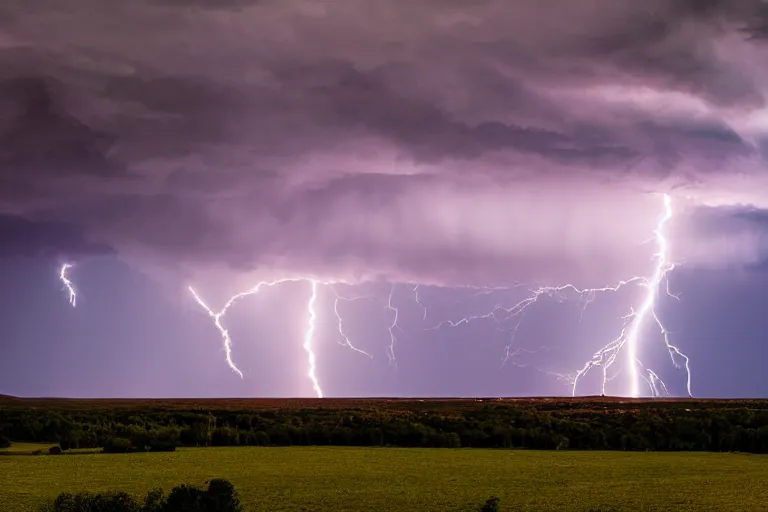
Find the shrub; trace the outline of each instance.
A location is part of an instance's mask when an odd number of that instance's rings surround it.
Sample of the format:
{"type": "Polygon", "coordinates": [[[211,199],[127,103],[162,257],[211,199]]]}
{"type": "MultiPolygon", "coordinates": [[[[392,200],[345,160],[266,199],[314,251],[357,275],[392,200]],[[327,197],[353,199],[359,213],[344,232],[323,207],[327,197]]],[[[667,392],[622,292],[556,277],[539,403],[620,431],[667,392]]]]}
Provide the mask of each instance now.
{"type": "Polygon", "coordinates": [[[11,446],[11,441],[7,438],[3,436],[0,436],[0,448],[7,448],[11,446]]]}
{"type": "Polygon", "coordinates": [[[58,496],[51,504],[45,505],[41,508],[41,512],[141,512],[141,507],[131,496],[124,492],[113,492],[102,494],[95,494],[84,492],[75,494],[64,493],[58,496]]]}
{"type": "Polygon", "coordinates": [[[161,512],[190,512],[194,511],[205,512],[242,512],[242,507],[234,487],[229,481],[222,479],[213,479],[208,484],[208,489],[204,490],[198,487],[189,485],[181,485],[172,489],[161,512]]]}
{"type": "Polygon", "coordinates": [[[56,445],[49,448],[48,453],[51,455],[58,455],[62,454],[62,448],[58,445],[56,445]]]}
{"type": "Polygon", "coordinates": [[[233,485],[228,481],[224,479],[214,479],[209,482],[207,493],[205,500],[206,506],[205,510],[221,512],[240,512],[243,510],[236,491],[233,485]]]}
{"type": "Polygon", "coordinates": [[[231,483],[222,479],[215,479],[208,482],[208,488],[204,489],[196,486],[183,484],[173,488],[166,499],[161,490],[153,490],[148,493],[143,506],[126,493],[122,492],[114,492],[94,494],[85,492],[76,494],[64,493],[58,496],[53,502],[41,507],[41,512],[243,512],[236,491],[231,483]]]}
{"type": "Polygon", "coordinates": [[[499,498],[495,497],[490,497],[485,503],[480,510],[483,512],[499,512],[499,498]]]}
{"type": "Polygon", "coordinates": [[[111,438],[106,440],[104,444],[103,451],[105,453],[129,453],[133,451],[133,447],[131,442],[129,439],[121,438],[111,438]]]}

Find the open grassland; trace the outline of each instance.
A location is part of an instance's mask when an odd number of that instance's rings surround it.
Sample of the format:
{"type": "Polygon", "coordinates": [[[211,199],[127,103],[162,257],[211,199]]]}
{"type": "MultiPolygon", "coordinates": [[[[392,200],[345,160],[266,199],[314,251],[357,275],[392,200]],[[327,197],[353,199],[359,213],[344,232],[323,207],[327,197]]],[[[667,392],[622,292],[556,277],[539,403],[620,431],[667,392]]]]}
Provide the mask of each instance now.
{"type": "Polygon", "coordinates": [[[552,511],[753,511],[768,510],[768,457],[757,455],[700,453],[652,453],[496,450],[297,447],[283,448],[236,447],[232,448],[190,448],[171,453],[138,453],[122,455],[0,456],[0,510],[28,511],[63,491],[122,489],[140,496],[153,487],[168,489],[180,483],[202,483],[209,478],[224,477],[236,485],[247,511],[399,511],[410,510],[431,511],[474,510],[492,495],[500,497],[500,510],[552,511]]]}
{"type": "Polygon", "coordinates": [[[56,444],[52,443],[13,443],[10,447],[4,448],[0,448],[0,455],[27,455],[47,453],[50,448],[56,444]]]}
{"type": "MultiPolygon", "coordinates": [[[[23,443],[13,443],[10,447],[4,448],[0,448],[0,456],[5,455],[41,455],[48,454],[50,448],[59,445],[55,443],[23,443]]],[[[81,454],[98,453],[103,450],[100,448],[84,448],[80,449],[74,449],[68,450],[68,454],[81,454]]]]}

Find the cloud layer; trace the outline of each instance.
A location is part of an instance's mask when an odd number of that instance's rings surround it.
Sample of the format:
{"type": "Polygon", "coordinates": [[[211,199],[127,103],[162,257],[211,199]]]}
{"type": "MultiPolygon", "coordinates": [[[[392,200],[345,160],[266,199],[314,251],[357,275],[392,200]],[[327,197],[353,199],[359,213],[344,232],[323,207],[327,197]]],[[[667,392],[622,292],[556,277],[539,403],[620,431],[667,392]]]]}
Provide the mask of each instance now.
{"type": "MultiPolygon", "coordinates": [[[[272,275],[312,275],[325,279],[388,279],[443,284],[496,284],[524,280],[601,285],[648,270],[653,228],[662,211],[661,193],[671,193],[679,218],[673,226],[675,259],[689,265],[753,265],[765,260],[768,176],[764,167],[768,118],[765,101],[768,67],[764,2],[599,0],[578,4],[565,0],[505,2],[500,0],[384,2],[270,0],[217,2],[164,0],[108,4],[94,0],[7,1],[0,10],[0,212],[14,221],[62,226],[59,236],[26,237],[27,245],[68,254],[84,248],[99,252],[107,245],[134,263],[198,270],[220,267],[272,275]]],[[[5,230],[3,245],[13,247],[17,231],[5,230]]]]}

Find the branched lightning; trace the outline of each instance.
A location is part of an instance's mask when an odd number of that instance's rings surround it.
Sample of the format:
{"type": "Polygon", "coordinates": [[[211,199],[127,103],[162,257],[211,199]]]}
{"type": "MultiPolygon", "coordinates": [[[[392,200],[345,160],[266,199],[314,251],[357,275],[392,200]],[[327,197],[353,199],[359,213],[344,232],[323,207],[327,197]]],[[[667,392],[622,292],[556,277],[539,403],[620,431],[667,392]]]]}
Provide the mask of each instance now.
{"type": "Polygon", "coordinates": [[[225,358],[229,367],[243,379],[243,373],[235,364],[232,359],[232,342],[228,332],[221,322],[222,318],[233,304],[245,297],[258,293],[262,286],[271,286],[284,281],[277,281],[273,282],[260,282],[253,287],[243,292],[233,295],[219,312],[215,312],[207,305],[196,291],[190,285],[188,289],[199,305],[214,319],[214,323],[221,335],[224,343],[223,346],[225,353],[225,358]]]}
{"type": "Polygon", "coordinates": [[[571,284],[556,286],[543,287],[533,290],[529,290],[532,295],[522,300],[510,307],[505,307],[500,304],[496,304],[490,313],[479,315],[474,315],[455,320],[446,320],[425,330],[438,330],[444,327],[456,327],[477,320],[493,320],[497,323],[503,323],[512,318],[520,316],[525,310],[544,296],[552,297],[562,301],[566,299],[568,292],[572,292],[582,300],[586,306],[594,300],[594,295],[599,292],[615,292],[627,285],[645,280],[640,277],[634,277],[628,280],[620,281],[617,285],[600,288],[581,289],[571,284]]]}
{"type": "MultiPolygon", "coordinates": [[[[241,299],[258,293],[264,285],[269,287],[286,282],[307,281],[311,284],[311,296],[308,305],[309,324],[305,334],[303,346],[308,356],[309,370],[308,375],[312,383],[313,388],[318,397],[322,397],[323,393],[316,375],[316,358],[312,345],[314,338],[317,314],[315,308],[320,284],[329,284],[310,279],[283,279],[272,281],[262,281],[245,291],[234,295],[228,300],[220,311],[216,312],[209,307],[193,287],[188,285],[188,289],[196,301],[208,314],[214,320],[214,324],[222,337],[226,361],[229,367],[243,379],[243,373],[235,364],[232,357],[232,341],[228,331],[222,323],[222,319],[229,309],[241,299]]],[[[344,300],[349,301],[361,299],[365,297],[346,298],[339,295],[331,285],[331,289],[335,295],[334,310],[338,318],[339,332],[344,340],[342,344],[359,353],[372,358],[370,354],[354,346],[344,331],[342,319],[338,310],[338,302],[344,300]]]]}
{"type": "Polygon", "coordinates": [[[334,306],[334,312],[336,315],[338,322],[338,330],[340,335],[343,340],[341,344],[349,348],[354,351],[373,359],[373,356],[367,352],[358,348],[353,344],[344,330],[342,316],[338,309],[340,301],[350,302],[365,299],[373,297],[369,296],[342,297],[332,286],[331,289],[335,295],[334,306]]]}
{"type": "Polygon", "coordinates": [[[553,287],[543,287],[530,291],[532,295],[509,307],[497,304],[489,313],[465,317],[458,320],[446,320],[426,330],[438,330],[444,327],[456,327],[478,320],[491,320],[500,325],[516,317],[517,321],[512,329],[506,330],[513,332],[505,350],[504,363],[520,352],[512,350],[515,335],[522,319],[524,311],[544,296],[565,300],[569,293],[575,294],[582,302],[581,318],[589,304],[593,301],[598,293],[616,292],[630,284],[638,284],[646,289],[645,297],[637,311],[633,310],[623,318],[624,322],[619,336],[598,350],[572,378],[572,392],[575,396],[579,380],[595,367],[601,367],[603,375],[601,392],[605,393],[606,384],[615,378],[609,371],[622,349],[626,349],[626,359],[630,382],[630,395],[635,397],[640,395],[640,381],[645,381],[654,397],[668,393],[667,386],[654,371],[644,367],[638,356],[638,349],[640,330],[649,317],[653,317],[661,332],[666,347],[676,368],[681,368],[677,358],[682,359],[687,378],[687,393],[691,396],[691,375],[688,357],[670,342],[668,332],[655,312],[655,308],[661,283],[666,280],[666,293],[673,298],[679,298],[670,293],[667,275],[675,266],[668,261],[668,243],[664,235],[664,227],[673,215],[671,198],[664,194],[664,214],[659,221],[654,232],[657,249],[655,256],[656,264],[652,277],[634,277],[621,281],[614,286],[582,289],[570,284],[553,287]]]}
{"type": "MultiPolygon", "coordinates": [[[[659,396],[661,392],[668,393],[666,385],[656,373],[644,367],[638,356],[638,347],[640,330],[649,317],[653,318],[659,328],[673,364],[679,368],[676,356],[684,360],[687,382],[687,393],[691,397],[691,375],[688,357],[670,342],[668,332],[660,320],[655,310],[660,287],[667,275],[675,266],[668,261],[668,242],[664,234],[664,227],[672,217],[673,213],[670,196],[664,194],[665,211],[655,230],[655,237],[658,250],[655,255],[656,263],[652,276],[642,280],[642,285],[647,291],[639,309],[630,313],[625,319],[625,323],[619,337],[603,347],[577,372],[573,385],[574,395],[579,380],[593,368],[600,365],[603,369],[603,391],[608,378],[606,373],[616,360],[619,352],[626,347],[626,357],[630,383],[631,396],[636,397],[640,395],[640,380],[643,379],[649,386],[652,396],[659,396]]],[[[678,297],[670,294],[667,281],[667,293],[674,298],[678,297]]]]}
{"type": "MultiPolygon", "coordinates": [[[[580,321],[589,305],[593,302],[598,294],[616,292],[630,285],[639,285],[646,291],[640,306],[622,317],[623,323],[619,335],[601,348],[576,372],[569,377],[555,372],[540,370],[571,382],[574,396],[580,380],[596,367],[602,370],[602,391],[604,395],[607,384],[615,379],[620,372],[611,370],[623,350],[629,379],[629,395],[639,396],[642,381],[647,385],[652,396],[670,395],[667,386],[657,373],[643,365],[638,354],[641,329],[652,317],[658,327],[669,355],[676,368],[684,367],[687,377],[687,391],[691,396],[691,376],[689,358],[671,343],[669,331],[663,325],[655,310],[661,283],[666,280],[665,291],[670,297],[678,298],[669,291],[667,275],[675,266],[668,261],[668,244],[663,230],[673,214],[670,196],[664,194],[665,210],[654,231],[657,248],[654,271],[650,277],[636,276],[602,288],[580,288],[570,283],[558,286],[547,286],[529,290],[530,295],[509,307],[498,303],[488,313],[469,316],[456,320],[446,320],[424,330],[438,331],[443,328],[454,328],[474,321],[489,320],[497,324],[497,331],[510,336],[505,347],[503,365],[509,362],[517,366],[532,366],[512,360],[520,355],[534,351],[514,347],[515,337],[526,310],[545,296],[561,301],[576,298],[582,303],[580,321]],[[511,320],[515,321],[513,327],[501,329],[501,325],[511,320]]],[[[308,357],[309,369],[308,374],[317,397],[322,397],[323,393],[316,375],[316,358],[313,348],[317,316],[316,307],[320,284],[328,284],[335,297],[333,307],[338,323],[338,328],[341,344],[356,352],[373,359],[371,354],[355,346],[346,333],[339,303],[375,297],[369,296],[345,297],[339,294],[332,284],[304,278],[260,282],[247,290],[231,297],[218,313],[209,308],[193,288],[188,289],[199,304],[212,318],[223,339],[227,365],[242,378],[242,373],[232,360],[232,341],[227,330],[222,323],[222,318],[233,304],[243,298],[256,293],[264,286],[270,286],[289,281],[308,281],[311,285],[311,296],[307,307],[309,318],[303,345],[308,357]]],[[[399,310],[392,300],[397,286],[393,282],[384,308],[392,312],[392,321],[388,328],[390,338],[387,353],[390,363],[396,368],[395,346],[398,341],[394,329],[401,329],[398,324],[399,310]]],[[[416,303],[423,309],[422,321],[426,321],[429,307],[421,301],[418,284],[411,287],[416,303]]],[[[75,296],[71,283],[66,277],[66,271],[71,265],[63,265],[60,277],[70,291],[70,301],[74,306],[75,296]]],[[[508,287],[482,288],[474,297],[512,289],[508,287]]],[[[513,288],[523,286],[516,282],[513,288]]]]}
{"type": "Polygon", "coordinates": [[[68,292],[68,300],[70,304],[74,307],[76,306],[76,293],[73,282],[67,277],[67,273],[69,269],[73,267],[73,265],[68,263],[64,263],[60,270],[59,277],[68,292]]]}

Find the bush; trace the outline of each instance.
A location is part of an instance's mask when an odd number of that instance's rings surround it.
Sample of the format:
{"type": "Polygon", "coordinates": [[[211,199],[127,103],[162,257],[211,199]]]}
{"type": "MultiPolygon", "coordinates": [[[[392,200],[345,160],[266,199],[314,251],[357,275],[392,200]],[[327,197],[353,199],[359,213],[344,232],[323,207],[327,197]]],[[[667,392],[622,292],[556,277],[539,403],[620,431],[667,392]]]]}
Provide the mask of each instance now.
{"type": "Polygon", "coordinates": [[[480,510],[483,512],[499,512],[499,498],[495,497],[490,497],[485,503],[480,510]]]}
{"type": "Polygon", "coordinates": [[[7,437],[1,436],[0,437],[0,448],[8,448],[11,446],[11,442],[7,437]]]}
{"type": "Polygon", "coordinates": [[[103,451],[105,453],[129,453],[133,451],[133,447],[131,442],[129,439],[121,438],[111,438],[106,440],[104,444],[103,451]]]}
{"type": "Polygon", "coordinates": [[[242,507],[233,485],[225,479],[214,479],[209,482],[207,491],[192,485],[181,485],[176,487],[171,491],[163,508],[159,509],[163,512],[242,512],[242,507]]]}
{"type": "Polygon", "coordinates": [[[40,512],[243,512],[236,491],[231,483],[222,479],[215,479],[208,482],[208,489],[183,484],[173,488],[166,499],[161,490],[154,490],[149,492],[144,502],[143,506],[126,493],[122,492],[113,492],[101,494],[83,493],[74,494],[63,493],[53,502],[42,507],[40,512]]]}
{"type": "Polygon", "coordinates": [[[56,445],[49,448],[48,453],[51,455],[58,455],[62,454],[62,448],[58,445],[56,445]]]}
{"type": "Polygon", "coordinates": [[[141,507],[131,496],[124,492],[114,492],[102,494],[101,493],[95,494],[83,492],[75,494],[65,493],[58,496],[53,503],[46,505],[41,508],[41,512],[141,512],[141,507]]]}

